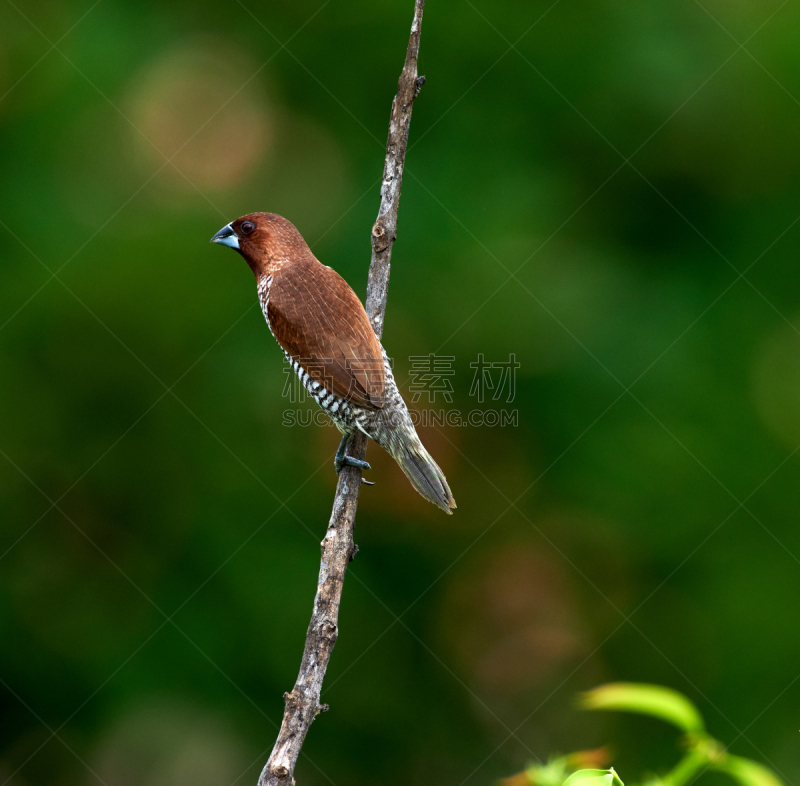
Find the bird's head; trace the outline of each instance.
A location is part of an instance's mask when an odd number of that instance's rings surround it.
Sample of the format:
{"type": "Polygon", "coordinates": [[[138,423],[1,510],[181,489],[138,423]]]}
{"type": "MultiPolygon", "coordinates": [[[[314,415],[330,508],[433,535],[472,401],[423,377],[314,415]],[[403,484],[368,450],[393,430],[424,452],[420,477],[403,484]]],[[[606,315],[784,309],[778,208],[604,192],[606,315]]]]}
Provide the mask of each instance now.
{"type": "Polygon", "coordinates": [[[211,238],[210,242],[230,247],[238,251],[242,255],[257,277],[268,274],[274,265],[293,260],[307,253],[311,253],[299,232],[287,219],[275,214],[260,212],[245,215],[226,225],[211,238]]]}

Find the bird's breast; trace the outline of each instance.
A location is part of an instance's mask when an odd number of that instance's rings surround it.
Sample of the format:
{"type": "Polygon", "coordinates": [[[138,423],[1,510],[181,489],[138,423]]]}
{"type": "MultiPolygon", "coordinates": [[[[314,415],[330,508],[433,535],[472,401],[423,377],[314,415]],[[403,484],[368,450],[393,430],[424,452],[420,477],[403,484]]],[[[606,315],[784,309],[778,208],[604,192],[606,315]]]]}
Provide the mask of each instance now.
{"type": "Polygon", "coordinates": [[[268,309],[270,292],[273,280],[273,275],[269,274],[270,275],[263,275],[259,278],[257,290],[260,303],[263,311],[266,315],[268,309]]]}
{"type": "Polygon", "coordinates": [[[269,315],[269,304],[270,292],[273,281],[273,274],[263,275],[259,278],[257,290],[261,309],[267,324],[274,338],[275,336],[269,315]]]}

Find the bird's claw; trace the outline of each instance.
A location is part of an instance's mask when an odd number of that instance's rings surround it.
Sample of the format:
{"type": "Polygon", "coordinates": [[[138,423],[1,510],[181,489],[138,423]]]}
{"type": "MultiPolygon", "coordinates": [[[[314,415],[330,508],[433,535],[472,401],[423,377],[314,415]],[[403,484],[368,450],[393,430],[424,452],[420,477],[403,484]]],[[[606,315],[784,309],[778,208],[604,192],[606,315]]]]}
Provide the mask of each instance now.
{"type": "MultiPolygon", "coordinates": [[[[340,473],[342,468],[346,466],[350,466],[358,468],[362,470],[367,470],[371,469],[370,464],[366,461],[354,458],[345,454],[348,436],[344,435],[341,441],[334,460],[334,464],[337,475],[340,473]]],[[[374,483],[366,480],[362,477],[361,482],[367,485],[374,485],[374,483]]]]}
{"type": "Polygon", "coordinates": [[[339,457],[337,456],[334,463],[337,474],[340,472],[343,467],[348,466],[359,468],[363,470],[367,470],[371,469],[371,465],[367,461],[356,459],[346,455],[339,457]]]}

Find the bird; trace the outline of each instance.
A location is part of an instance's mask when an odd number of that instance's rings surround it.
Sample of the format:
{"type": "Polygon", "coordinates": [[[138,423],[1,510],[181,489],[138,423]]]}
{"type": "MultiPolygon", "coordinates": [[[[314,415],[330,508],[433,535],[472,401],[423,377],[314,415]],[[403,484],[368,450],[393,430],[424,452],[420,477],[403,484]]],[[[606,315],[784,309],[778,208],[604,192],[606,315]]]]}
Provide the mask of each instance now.
{"type": "Polygon", "coordinates": [[[347,440],[358,430],[374,440],[393,457],[419,494],[449,514],[457,505],[442,470],[422,445],[393,375],[388,357],[373,329],[361,300],[337,272],[318,261],[295,225],[280,215],[257,211],[240,217],[221,228],[209,242],[232,248],[242,256],[255,275],[260,306],[268,326],[294,372],[313,399],[326,412],[343,435],[333,463],[337,474],[347,465],[369,470],[370,464],[346,454],[347,440]]]}

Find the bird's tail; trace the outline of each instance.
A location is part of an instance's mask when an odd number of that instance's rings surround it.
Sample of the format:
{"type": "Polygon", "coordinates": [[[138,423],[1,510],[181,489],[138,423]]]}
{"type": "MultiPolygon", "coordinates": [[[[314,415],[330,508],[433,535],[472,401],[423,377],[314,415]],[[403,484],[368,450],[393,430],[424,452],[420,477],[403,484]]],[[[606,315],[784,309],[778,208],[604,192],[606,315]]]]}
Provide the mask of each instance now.
{"type": "Polygon", "coordinates": [[[456,503],[445,477],[442,471],[421,443],[414,433],[412,438],[406,438],[391,446],[390,452],[414,487],[424,498],[436,505],[450,515],[456,507],[456,503]]]}

